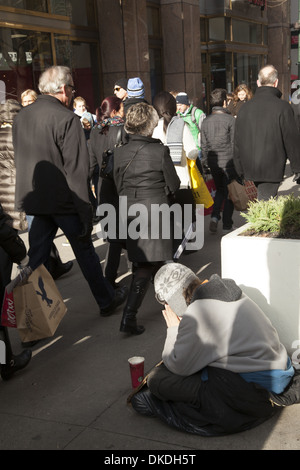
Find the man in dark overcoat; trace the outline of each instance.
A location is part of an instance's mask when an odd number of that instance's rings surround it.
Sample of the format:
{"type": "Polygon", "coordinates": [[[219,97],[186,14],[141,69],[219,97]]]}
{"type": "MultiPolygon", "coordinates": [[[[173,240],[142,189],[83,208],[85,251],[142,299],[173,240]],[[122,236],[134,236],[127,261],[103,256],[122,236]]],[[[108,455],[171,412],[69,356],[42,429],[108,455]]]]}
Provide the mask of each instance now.
{"type": "Polygon", "coordinates": [[[68,67],[52,66],[41,75],[39,82],[39,89],[41,93],[33,104],[22,109],[18,114],[13,125],[13,141],[15,153],[16,173],[16,210],[22,210],[34,217],[29,234],[29,265],[33,270],[48,259],[52,243],[59,227],[63,231],[70,243],[78,263],[100,309],[101,315],[109,315],[125,300],[126,292],[123,287],[115,291],[103,276],[101,265],[92,242],[92,210],[88,191],[89,159],[85,136],[78,117],[69,109],[75,91],[73,79],[68,67]]]}
{"type": "Polygon", "coordinates": [[[278,71],[271,65],[267,65],[260,70],[257,83],[258,87],[253,98],[242,107],[236,119],[234,146],[234,164],[239,175],[254,182],[258,190],[258,199],[266,200],[277,195],[279,186],[283,179],[287,159],[289,159],[292,172],[296,174],[300,173],[300,135],[296,126],[291,106],[288,102],[281,99],[282,94],[278,88],[278,71]]]}

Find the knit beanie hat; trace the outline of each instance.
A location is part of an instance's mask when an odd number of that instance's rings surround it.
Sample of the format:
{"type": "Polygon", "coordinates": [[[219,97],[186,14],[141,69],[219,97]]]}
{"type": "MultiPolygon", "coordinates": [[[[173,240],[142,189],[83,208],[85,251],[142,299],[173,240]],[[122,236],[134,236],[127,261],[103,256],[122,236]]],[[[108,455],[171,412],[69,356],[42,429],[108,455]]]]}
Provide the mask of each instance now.
{"type": "Polygon", "coordinates": [[[177,94],[176,99],[176,103],[181,104],[183,104],[189,106],[189,99],[187,94],[183,92],[181,92],[177,94]]]}
{"type": "Polygon", "coordinates": [[[86,111],[87,112],[84,112],[80,119],[82,123],[83,118],[84,119],[88,120],[92,128],[94,123],[93,117],[91,113],[86,111]]]}
{"type": "Polygon", "coordinates": [[[154,279],[154,288],[157,300],[161,303],[167,303],[178,316],[182,316],[187,309],[187,305],[183,295],[183,290],[190,285],[192,281],[199,279],[192,270],[181,264],[177,263],[167,263],[159,269],[154,279]]]}
{"type": "Polygon", "coordinates": [[[144,98],[145,92],[143,83],[139,77],[135,77],[128,80],[127,88],[128,98],[144,98]]]}
{"type": "Polygon", "coordinates": [[[125,90],[127,90],[127,84],[128,80],[126,78],[122,78],[120,79],[115,82],[114,88],[116,87],[120,87],[125,90]]]}

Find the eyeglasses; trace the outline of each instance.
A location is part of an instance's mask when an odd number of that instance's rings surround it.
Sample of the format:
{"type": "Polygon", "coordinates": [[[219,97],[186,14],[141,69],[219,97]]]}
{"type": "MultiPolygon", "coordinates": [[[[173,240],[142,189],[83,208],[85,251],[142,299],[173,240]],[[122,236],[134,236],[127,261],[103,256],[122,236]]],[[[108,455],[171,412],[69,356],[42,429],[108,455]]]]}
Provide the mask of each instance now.
{"type": "Polygon", "coordinates": [[[74,86],[70,84],[66,84],[65,86],[67,86],[71,88],[72,90],[72,94],[75,94],[76,90],[74,86]]]}

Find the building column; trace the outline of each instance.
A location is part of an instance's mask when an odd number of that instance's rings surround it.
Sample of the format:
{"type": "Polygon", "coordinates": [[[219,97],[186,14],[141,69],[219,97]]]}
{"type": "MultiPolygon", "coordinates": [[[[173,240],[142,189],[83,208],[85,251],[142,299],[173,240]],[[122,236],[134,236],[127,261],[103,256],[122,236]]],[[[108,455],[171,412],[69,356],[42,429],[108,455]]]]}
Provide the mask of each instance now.
{"type": "Polygon", "coordinates": [[[161,0],[161,11],[164,59],[164,73],[165,87],[166,91],[185,91],[194,104],[201,107],[202,103],[202,84],[201,61],[200,17],[199,0],[161,0]]]}
{"type": "Polygon", "coordinates": [[[290,2],[285,2],[277,5],[267,6],[268,22],[268,63],[273,65],[278,70],[279,76],[279,82],[278,87],[283,95],[283,99],[288,100],[291,90],[290,73],[291,75],[290,66],[290,45],[291,41],[286,39],[290,37],[290,2]]]}
{"type": "Polygon", "coordinates": [[[145,87],[146,99],[151,102],[148,36],[146,0],[97,0],[99,16],[98,20],[99,26],[99,34],[104,96],[112,94],[114,84],[117,79],[122,78],[127,78],[140,77],[143,82],[145,87]]]}

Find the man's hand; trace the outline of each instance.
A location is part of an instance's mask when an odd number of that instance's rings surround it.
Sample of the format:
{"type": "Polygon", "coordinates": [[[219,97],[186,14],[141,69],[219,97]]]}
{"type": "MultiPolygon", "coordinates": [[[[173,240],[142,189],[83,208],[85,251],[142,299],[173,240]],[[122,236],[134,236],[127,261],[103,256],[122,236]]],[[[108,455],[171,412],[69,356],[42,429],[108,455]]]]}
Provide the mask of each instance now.
{"type": "Polygon", "coordinates": [[[174,326],[178,326],[179,322],[180,324],[180,320],[179,318],[172,310],[168,304],[165,305],[165,310],[162,311],[162,312],[168,328],[174,326]]]}

